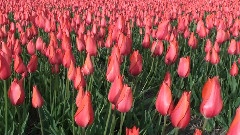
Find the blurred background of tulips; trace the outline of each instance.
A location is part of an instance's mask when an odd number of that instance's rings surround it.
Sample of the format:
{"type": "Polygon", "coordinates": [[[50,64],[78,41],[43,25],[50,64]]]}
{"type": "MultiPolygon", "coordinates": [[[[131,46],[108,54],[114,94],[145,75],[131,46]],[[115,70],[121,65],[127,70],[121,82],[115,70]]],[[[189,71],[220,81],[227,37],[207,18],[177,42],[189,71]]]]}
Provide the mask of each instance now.
{"type": "Polygon", "coordinates": [[[0,17],[0,134],[6,135],[24,134],[34,135],[38,134],[45,135],[49,134],[84,135],[159,135],[176,134],[184,135],[219,134],[236,135],[240,134],[240,93],[239,88],[240,79],[239,75],[240,53],[240,2],[235,0],[146,0],[80,0],[1,0],[0,17]]]}

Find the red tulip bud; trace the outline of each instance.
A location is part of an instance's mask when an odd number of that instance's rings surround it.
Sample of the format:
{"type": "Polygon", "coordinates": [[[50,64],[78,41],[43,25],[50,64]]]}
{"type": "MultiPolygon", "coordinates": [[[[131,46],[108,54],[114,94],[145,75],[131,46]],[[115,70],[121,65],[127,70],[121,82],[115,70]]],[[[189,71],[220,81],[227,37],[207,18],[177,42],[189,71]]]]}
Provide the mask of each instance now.
{"type": "Polygon", "coordinates": [[[236,76],[238,73],[238,67],[236,62],[234,62],[231,67],[230,72],[231,77],[232,76],[236,76]]]}
{"type": "Polygon", "coordinates": [[[240,121],[240,107],[238,107],[236,111],[235,117],[234,118],[231,124],[227,133],[227,135],[240,135],[240,127],[239,129],[240,121]]]}
{"type": "Polygon", "coordinates": [[[178,67],[177,72],[180,77],[185,78],[189,75],[190,71],[190,57],[188,56],[186,57],[184,57],[180,58],[180,59],[178,67]]]}
{"type": "Polygon", "coordinates": [[[136,76],[140,74],[142,70],[143,60],[142,62],[142,57],[138,50],[136,51],[134,51],[130,57],[130,64],[129,71],[131,75],[136,76]]]}
{"type": "Polygon", "coordinates": [[[203,116],[207,118],[211,118],[219,114],[222,109],[223,105],[223,103],[221,95],[221,87],[219,83],[218,77],[213,77],[211,80],[210,77],[204,85],[202,91],[202,102],[200,106],[200,111],[203,116]]]}
{"type": "Polygon", "coordinates": [[[159,91],[157,95],[156,104],[155,103],[157,111],[162,115],[170,115],[172,110],[173,110],[173,104],[171,91],[169,86],[168,86],[164,81],[160,87],[159,91]]]}
{"type": "Polygon", "coordinates": [[[128,128],[126,128],[126,135],[139,135],[139,127],[138,129],[135,125],[132,129],[128,128]]]}
{"type": "Polygon", "coordinates": [[[116,105],[116,109],[121,112],[124,113],[122,112],[127,112],[131,109],[132,105],[133,99],[132,91],[130,87],[127,87],[129,86],[125,84],[117,101],[116,105]]]}
{"type": "Polygon", "coordinates": [[[14,79],[8,91],[8,96],[10,100],[10,102],[14,105],[20,105],[24,102],[25,96],[25,94],[22,83],[23,79],[20,80],[14,79]]]}
{"type": "Polygon", "coordinates": [[[75,121],[77,125],[83,127],[83,128],[87,127],[87,126],[92,124],[94,120],[94,114],[92,105],[91,96],[90,92],[88,91],[86,91],[81,103],[80,104],[77,110],[77,111],[74,116],[75,121]]]}
{"type": "Polygon", "coordinates": [[[172,123],[174,127],[180,128],[184,128],[187,127],[187,126],[190,121],[190,100],[191,92],[184,91],[179,101],[178,102],[178,103],[172,112],[170,116],[171,120],[172,123]]]}
{"type": "Polygon", "coordinates": [[[33,86],[32,101],[32,106],[35,108],[41,108],[43,105],[44,101],[39,91],[38,90],[37,86],[35,85],[33,86]]]}

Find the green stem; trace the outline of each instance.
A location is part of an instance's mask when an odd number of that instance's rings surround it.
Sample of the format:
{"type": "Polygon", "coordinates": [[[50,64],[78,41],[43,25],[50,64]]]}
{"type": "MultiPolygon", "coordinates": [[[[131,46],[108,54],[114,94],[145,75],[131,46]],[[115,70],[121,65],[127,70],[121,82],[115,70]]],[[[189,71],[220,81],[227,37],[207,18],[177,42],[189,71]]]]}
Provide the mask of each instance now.
{"type": "Polygon", "coordinates": [[[74,102],[75,96],[75,92],[73,88],[73,92],[72,103],[72,117],[73,121],[72,119],[72,125],[73,135],[75,135],[75,128],[74,124],[75,124],[74,116],[75,106],[74,102]]]}
{"type": "Polygon", "coordinates": [[[82,128],[82,135],[86,135],[85,128],[82,128]]]}
{"type": "Polygon", "coordinates": [[[116,110],[114,110],[112,116],[112,120],[110,132],[110,135],[114,135],[114,131],[116,123],[115,119],[116,115],[116,110]]]}
{"type": "Polygon", "coordinates": [[[127,113],[121,113],[121,117],[120,126],[119,134],[117,135],[121,135],[122,133],[122,128],[123,124],[126,114],[127,113]]]}
{"type": "Polygon", "coordinates": [[[156,58],[153,58],[150,70],[146,78],[145,84],[144,85],[141,91],[143,91],[145,88],[148,82],[148,79],[152,71],[154,66],[153,67],[155,59],[156,58]]]}
{"type": "Polygon", "coordinates": [[[204,123],[202,127],[203,132],[204,131],[207,124],[208,119],[204,118],[204,123]]]}
{"type": "Polygon", "coordinates": [[[168,115],[164,116],[164,124],[162,128],[162,135],[165,135],[166,124],[167,120],[167,116],[168,115]]]}
{"type": "Polygon", "coordinates": [[[5,109],[5,134],[8,134],[8,105],[7,92],[7,80],[4,80],[4,95],[5,109]]]}
{"type": "Polygon", "coordinates": [[[175,135],[178,135],[179,129],[177,128],[175,128],[175,135]]]}
{"type": "Polygon", "coordinates": [[[42,120],[40,110],[38,107],[38,112],[40,121],[41,131],[41,135],[44,135],[43,128],[42,120]]]}
{"type": "Polygon", "coordinates": [[[111,108],[111,103],[110,105],[107,118],[106,124],[104,132],[104,135],[108,134],[107,133],[107,130],[109,122],[112,109],[111,108]]]}

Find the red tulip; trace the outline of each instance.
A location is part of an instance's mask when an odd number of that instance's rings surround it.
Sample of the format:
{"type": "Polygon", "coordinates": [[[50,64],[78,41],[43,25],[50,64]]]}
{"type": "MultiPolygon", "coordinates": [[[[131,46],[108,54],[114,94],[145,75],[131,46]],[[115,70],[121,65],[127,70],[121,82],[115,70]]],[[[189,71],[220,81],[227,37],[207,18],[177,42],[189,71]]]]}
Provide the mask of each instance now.
{"type": "Polygon", "coordinates": [[[219,55],[214,48],[212,48],[211,53],[210,60],[211,64],[214,64],[215,65],[219,63],[220,62],[220,58],[219,55]]]}
{"type": "Polygon", "coordinates": [[[119,97],[121,93],[123,86],[123,82],[121,81],[123,81],[121,76],[120,75],[116,77],[114,81],[111,85],[108,95],[108,99],[112,104],[116,104],[119,97]]]}
{"type": "Polygon", "coordinates": [[[127,112],[131,109],[132,105],[133,99],[132,91],[130,87],[127,87],[129,86],[125,84],[123,87],[123,88],[119,97],[116,104],[116,109],[121,112],[124,113],[122,112],[127,112]]]}
{"type": "Polygon", "coordinates": [[[136,51],[134,51],[130,57],[130,64],[129,71],[131,75],[136,76],[140,74],[142,70],[143,62],[142,57],[138,50],[136,51]]]}
{"type": "Polygon", "coordinates": [[[185,128],[188,124],[190,121],[190,100],[191,92],[184,91],[179,101],[178,102],[178,103],[170,115],[171,121],[174,127],[181,128],[185,128]]]}
{"type": "Polygon", "coordinates": [[[90,54],[87,54],[87,56],[84,64],[81,70],[82,70],[83,75],[89,75],[93,73],[94,72],[94,68],[91,58],[90,54]]]}
{"type": "Polygon", "coordinates": [[[226,32],[224,30],[220,29],[217,31],[216,40],[216,42],[220,44],[224,42],[226,39],[226,32]]]}
{"type": "Polygon", "coordinates": [[[178,56],[178,45],[176,41],[172,42],[171,41],[167,51],[165,58],[165,62],[168,66],[169,65],[173,64],[176,60],[178,56]]]}
{"type": "Polygon", "coordinates": [[[206,43],[204,50],[206,53],[210,51],[211,51],[212,47],[212,43],[210,39],[208,39],[207,38],[206,43]]]}
{"type": "Polygon", "coordinates": [[[165,74],[164,80],[164,84],[165,82],[170,89],[171,87],[171,75],[169,71],[168,70],[165,74]]]}
{"type": "MultiPolygon", "coordinates": [[[[79,34],[76,38],[76,45],[79,52],[81,52],[85,50],[85,46],[83,37],[81,39],[79,34]]],[[[80,35],[84,36],[82,34],[80,35]]]]}
{"type": "Polygon", "coordinates": [[[37,86],[35,85],[33,86],[32,99],[32,106],[35,108],[41,108],[43,105],[44,101],[39,91],[38,90],[37,86]]]}
{"type": "Polygon", "coordinates": [[[35,54],[36,47],[34,43],[33,44],[33,40],[30,40],[30,42],[28,42],[27,47],[28,54],[32,55],[35,54]]]}
{"type": "Polygon", "coordinates": [[[151,51],[154,57],[155,56],[159,56],[163,53],[164,49],[163,42],[160,40],[155,41],[153,42],[151,47],[151,51]]]}
{"type": "Polygon", "coordinates": [[[75,70],[76,73],[75,74],[74,81],[73,79],[74,88],[77,89],[80,87],[85,87],[86,85],[86,83],[81,71],[81,68],[79,67],[78,66],[75,70]]]}
{"type": "Polygon", "coordinates": [[[113,82],[115,78],[119,75],[120,75],[120,65],[116,55],[112,55],[114,56],[109,56],[107,69],[106,76],[107,80],[111,82],[113,82]]]}
{"type": "Polygon", "coordinates": [[[67,76],[69,80],[73,81],[75,78],[76,71],[74,63],[71,61],[70,68],[69,66],[67,76]]]}
{"type": "Polygon", "coordinates": [[[166,115],[170,115],[172,110],[173,110],[173,106],[172,95],[170,88],[164,81],[160,87],[159,91],[157,95],[156,103],[155,105],[157,110],[160,114],[165,116],[166,115]]]}
{"type": "Polygon", "coordinates": [[[200,107],[200,111],[202,115],[206,118],[211,118],[219,114],[222,109],[223,105],[223,101],[221,95],[221,86],[220,86],[218,77],[214,76],[211,80],[210,77],[204,85],[202,91],[202,101],[200,107]]]}
{"type": "Polygon", "coordinates": [[[195,129],[195,131],[193,135],[202,135],[202,131],[199,129],[195,129]]]}
{"type": "Polygon", "coordinates": [[[80,104],[80,105],[77,110],[77,111],[74,116],[75,121],[77,125],[83,127],[83,128],[87,127],[87,126],[92,124],[94,120],[94,115],[91,98],[91,95],[89,91],[86,91],[81,103],[80,104]]]}
{"type": "Polygon", "coordinates": [[[132,129],[128,128],[126,128],[126,135],[139,135],[139,127],[138,129],[135,125],[132,129]]]}
{"type": "Polygon", "coordinates": [[[38,66],[38,59],[37,55],[32,55],[28,64],[27,67],[28,72],[31,73],[36,71],[38,66]]]}
{"type": "Polygon", "coordinates": [[[234,62],[231,67],[230,72],[231,77],[232,76],[236,76],[238,73],[238,67],[236,62],[234,62]]]}
{"type": "Polygon", "coordinates": [[[240,135],[240,107],[238,107],[236,111],[235,117],[234,118],[231,124],[227,133],[227,135],[240,135]]]}
{"type": "Polygon", "coordinates": [[[27,69],[26,68],[26,67],[23,62],[20,56],[16,55],[15,54],[14,64],[14,68],[15,72],[16,72],[20,74],[24,73],[27,69]]]}
{"type": "Polygon", "coordinates": [[[11,70],[10,66],[4,57],[0,54],[0,79],[4,80],[8,79],[11,75],[11,70]]]}
{"type": "Polygon", "coordinates": [[[84,92],[85,94],[83,87],[79,87],[77,96],[76,97],[76,106],[79,107],[80,107],[80,106],[82,102],[84,97],[84,92]]]}
{"type": "Polygon", "coordinates": [[[149,48],[150,46],[150,35],[149,34],[145,34],[144,38],[142,42],[142,46],[145,48],[149,48]]]}
{"type": "Polygon", "coordinates": [[[236,40],[234,39],[232,39],[228,48],[228,54],[232,55],[236,54],[237,44],[236,40]]]}
{"type": "Polygon", "coordinates": [[[197,47],[197,39],[194,34],[194,32],[192,32],[188,41],[188,45],[193,49],[196,49],[197,47]]]}
{"type": "Polygon", "coordinates": [[[97,54],[97,49],[96,42],[94,38],[90,36],[87,36],[86,43],[86,49],[87,53],[88,53],[92,56],[96,56],[97,54]]]}
{"type": "Polygon", "coordinates": [[[10,102],[14,105],[21,105],[24,101],[25,97],[25,93],[23,87],[23,83],[22,85],[23,78],[20,80],[14,79],[8,91],[8,96],[10,100],[10,102]]]}
{"type": "Polygon", "coordinates": [[[184,57],[180,58],[180,59],[177,71],[179,76],[183,78],[185,78],[189,75],[190,71],[190,57],[188,56],[186,57],[184,57]]]}
{"type": "Polygon", "coordinates": [[[171,21],[167,20],[165,21],[164,21],[160,23],[159,22],[158,29],[156,34],[156,38],[160,40],[166,39],[164,38],[167,36],[168,32],[168,28],[170,24],[169,22],[171,21]]]}

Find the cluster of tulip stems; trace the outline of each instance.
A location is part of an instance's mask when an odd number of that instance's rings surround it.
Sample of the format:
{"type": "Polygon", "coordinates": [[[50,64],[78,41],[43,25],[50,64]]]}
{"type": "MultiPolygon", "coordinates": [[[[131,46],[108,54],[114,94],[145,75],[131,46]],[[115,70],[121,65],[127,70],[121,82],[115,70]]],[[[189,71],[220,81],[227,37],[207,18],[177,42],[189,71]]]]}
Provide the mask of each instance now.
{"type": "Polygon", "coordinates": [[[99,134],[109,135],[170,134],[185,134],[184,130],[188,130],[195,135],[208,134],[216,128],[221,128],[222,132],[228,135],[240,135],[240,99],[238,89],[239,80],[238,69],[240,49],[240,40],[239,36],[240,26],[240,3],[234,0],[224,1],[213,0],[209,1],[187,0],[163,1],[151,0],[147,1],[141,0],[132,1],[124,0],[114,0],[110,1],[104,0],[93,1],[61,0],[42,0],[36,1],[14,0],[10,2],[6,0],[0,2],[1,7],[5,7],[0,13],[0,83],[2,90],[0,94],[0,134],[39,134],[80,134],[84,135],[99,134]],[[189,124],[194,118],[199,120],[198,126],[194,127],[189,124]]]}

